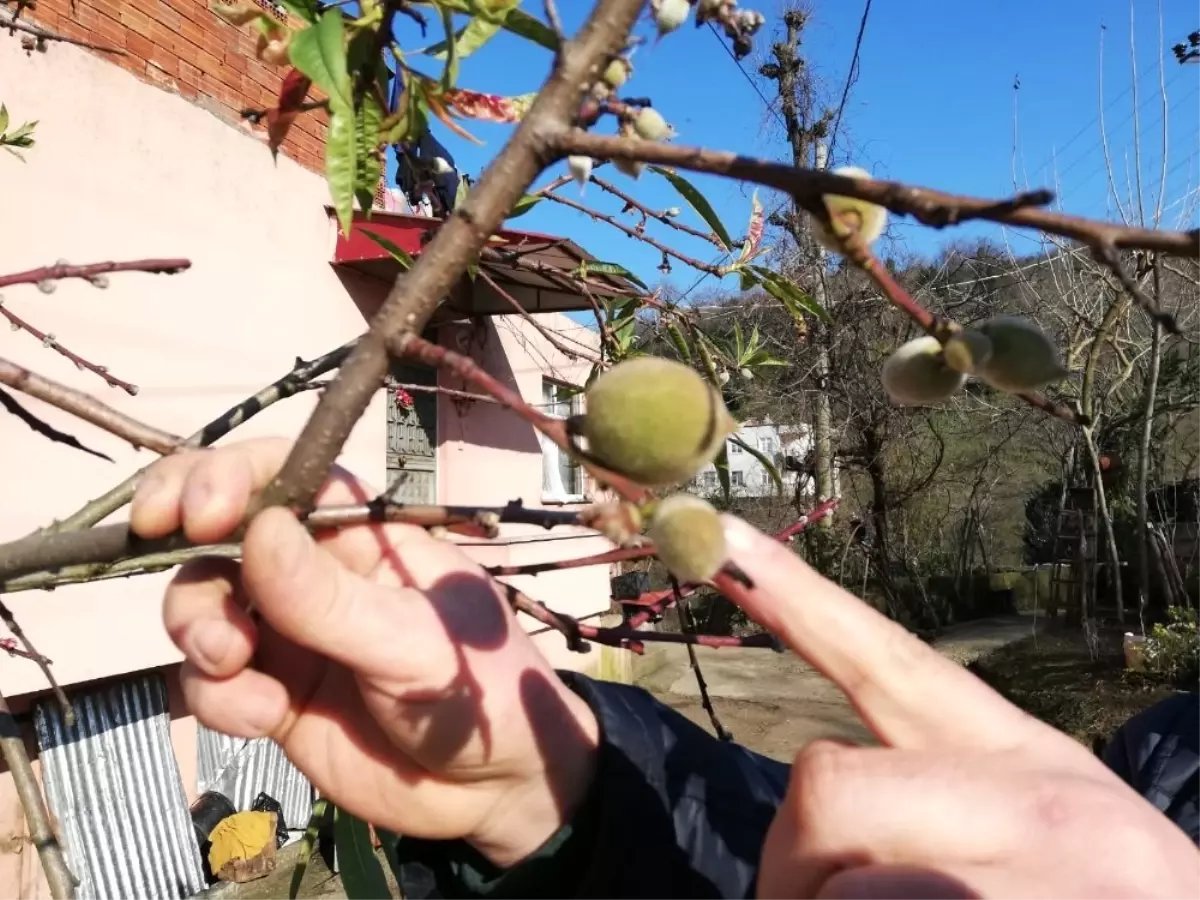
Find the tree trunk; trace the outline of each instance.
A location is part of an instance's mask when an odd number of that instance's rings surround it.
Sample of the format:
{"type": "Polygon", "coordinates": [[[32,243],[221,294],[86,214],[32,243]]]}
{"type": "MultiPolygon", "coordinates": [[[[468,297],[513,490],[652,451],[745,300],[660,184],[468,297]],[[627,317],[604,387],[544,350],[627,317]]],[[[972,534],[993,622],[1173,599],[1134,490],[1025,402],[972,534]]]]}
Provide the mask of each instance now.
{"type": "Polygon", "coordinates": [[[1091,428],[1084,428],[1083,432],[1085,444],[1092,469],[1097,510],[1097,515],[1103,527],[1104,541],[1112,572],[1111,581],[1118,621],[1122,626],[1125,622],[1125,612],[1121,579],[1120,560],[1111,517],[1109,511],[1098,455],[1091,428]]]}
{"type": "MultiPolygon", "coordinates": [[[[1155,321],[1152,326],[1149,369],[1145,381],[1143,411],[1143,427],[1138,452],[1135,491],[1137,524],[1136,533],[1138,556],[1138,611],[1141,630],[1145,635],[1145,611],[1151,595],[1151,575],[1148,518],[1147,485],[1152,442],[1157,385],[1160,371],[1162,334],[1161,325],[1155,321]]],[[[1160,265],[1156,256],[1154,271],[1155,297],[1161,296],[1160,281],[1160,265]]]]}

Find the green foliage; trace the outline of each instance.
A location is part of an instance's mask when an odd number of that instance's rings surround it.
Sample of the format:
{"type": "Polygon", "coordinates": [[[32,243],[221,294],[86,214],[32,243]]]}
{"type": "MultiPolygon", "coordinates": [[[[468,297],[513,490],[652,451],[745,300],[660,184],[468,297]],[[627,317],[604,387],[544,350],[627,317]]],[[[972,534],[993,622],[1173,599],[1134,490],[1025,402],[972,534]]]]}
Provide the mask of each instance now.
{"type": "Polygon", "coordinates": [[[727,250],[731,249],[734,243],[727,230],[707,199],[688,181],[667,168],[651,165],[649,170],[664,177],[699,215],[711,229],[727,250]]]}
{"type": "Polygon", "coordinates": [[[35,142],[33,133],[38,121],[27,122],[13,131],[8,131],[10,119],[6,106],[0,104],[0,145],[21,160],[25,159],[18,150],[27,149],[33,146],[35,142]]]}
{"type": "Polygon", "coordinates": [[[589,273],[623,277],[642,288],[646,288],[645,283],[631,272],[619,263],[602,261],[580,261],[579,265],[572,274],[580,278],[586,278],[589,273]]]}
{"type": "Polygon", "coordinates": [[[1195,690],[1200,676],[1200,632],[1196,609],[1185,607],[1171,607],[1168,611],[1168,622],[1155,624],[1147,638],[1144,646],[1143,657],[1147,671],[1169,682],[1191,690],[1195,690]]]}
{"type": "Polygon", "coordinates": [[[377,900],[391,896],[382,868],[374,852],[367,823],[340,809],[334,808],[334,838],[340,876],[348,900],[377,900]]]}
{"type": "Polygon", "coordinates": [[[749,266],[745,271],[752,274],[755,281],[783,304],[796,320],[801,320],[804,313],[815,316],[826,324],[832,324],[832,320],[827,311],[786,277],[761,266],[749,266]]]}
{"type": "Polygon", "coordinates": [[[406,269],[410,268],[413,264],[413,259],[408,253],[391,241],[375,232],[363,229],[361,233],[376,243],[391,255],[393,259],[401,264],[406,269]]]}
{"type": "Polygon", "coordinates": [[[351,90],[351,80],[347,64],[344,22],[340,8],[331,8],[324,11],[313,25],[294,34],[289,44],[289,59],[293,66],[310,78],[314,84],[328,96],[331,113],[352,111],[354,105],[351,90]]]}
{"type": "Polygon", "coordinates": [[[311,814],[301,841],[297,862],[293,870],[289,891],[289,900],[296,900],[308,865],[322,829],[330,821],[333,814],[333,807],[325,798],[318,798],[313,804],[311,814]]]}
{"type": "Polygon", "coordinates": [[[549,26],[513,5],[511,0],[431,0],[435,5],[448,10],[481,18],[495,23],[505,30],[550,50],[558,50],[558,38],[549,26]]]}
{"type": "Polygon", "coordinates": [[[522,216],[544,199],[535,195],[525,194],[515,203],[512,210],[506,218],[510,220],[522,216]]]}

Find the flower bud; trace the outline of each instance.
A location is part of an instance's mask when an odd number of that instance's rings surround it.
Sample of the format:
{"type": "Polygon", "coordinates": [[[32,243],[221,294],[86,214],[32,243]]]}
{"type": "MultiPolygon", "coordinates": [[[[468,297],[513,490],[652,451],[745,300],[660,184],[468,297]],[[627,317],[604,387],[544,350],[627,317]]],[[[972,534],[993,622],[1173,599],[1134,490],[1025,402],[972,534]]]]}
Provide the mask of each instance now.
{"type": "Polygon", "coordinates": [[[611,89],[616,90],[623,86],[631,75],[633,70],[630,60],[624,57],[617,57],[609,62],[602,75],[603,82],[607,84],[611,89]]]}
{"type": "Polygon", "coordinates": [[[961,388],[967,379],[965,375],[950,368],[943,357],[941,343],[933,336],[924,336],[910,341],[897,348],[887,360],[882,371],[882,382],[887,393],[895,403],[905,406],[919,406],[935,404],[949,398],[961,388]]]}
{"type": "MultiPolygon", "coordinates": [[[[637,180],[644,169],[644,163],[636,160],[628,160],[615,158],[611,160],[614,167],[622,173],[634,179],[637,180]]],[[[627,138],[633,136],[633,128],[628,122],[622,122],[618,130],[619,136],[627,138]]]]}
{"type": "Polygon", "coordinates": [[[681,213],[680,207],[671,207],[664,210],[663,213],[664,216],[670,218],[678,217],[681,213]]]}
{"type": "Polygon", "coordinates": [[[637,135],[645,140],[660,141],[668,139],[674,135],[674,129],[668,124],[659,112],[651,107],[645,107],[638,111],[633,118],[633,128],[637,135]]]}
{"type": "MultiPolygon", "coordinates": [[[[882,233],[886,225],[887,212],[884,208],[861,200],[840,195],[825,195],[822,199],[831,219],[839,222],[852,232],[858,234],[867,246],[875,241],[882,233]]],[[[825,249],[834,252],[841,252],[840,242],[831,230],[823,222],[813,217],[813,236],[825,249]]],[[[870,174],[859,167],[843,167],[833,170],[833,174],[867,180],[871,179],[870,174]]]]}
{"type": "Polygon", "coordinates": [[[950,337],[943,347],[943,355],[947,365],[956,372],[967,374],[976,374],[983,365],[990,359],[992,352],[991,342],[986,335],[974,329],[966,328],[950,337]]]}
{"type": "Polygon", "coordinates": [[[720,515],[712,505],[694,495],[682,493],[667,497],[658,503],[652,514],[647,535],[654,543],[657,556],[677,579],[683,582],[706,582],[719,572],[725,561],[727,550],[720,515]]]}
{"type": "Polygon", "coordinates": [[[691,6],[688,0],[651,0],[651,10],[660,38],[680,27],[687,18],[691,10],[691,6]]]}
{"type": "Polygon", "coordinates": [[[1035,323],[1017,316],[1002,316],[982,322],[977,328],[992,344],[991,358],[975,372],[983,381],[1000,390],[1013,393],[1037,390],[1070,374],[1060,360],[1056,347],[1035,323]]]}
{"type": "Polygon", "coordinates": [[[50,279],[46,279],[37,282],[37,287],[40,292],[48,295],[54,293],[57,288],[57,283],[50,279]]]}
{"type": "Polygon", "coordinates": [[[582,434],[587,442],[587,452],[604,466],[651,488],[686,482],[717,456],[727,436],[737,429],[717,390],[688,365],[659,357],[643,356],[625,360],[599,376],[586,393],[586,412],[583,417],[582,434]]]}
{"type": "Polygon", "coordinates": [[[590,179],[593,166],[593,162],[592,158],[585,156],[568,156],[567,159],[568,170],[572,177],[581,187],[586,185],[590,179]]]}
{"type": "Polygon", "coordinates": [[[753,379],[753,373],[751,369],[743,367],[739,369],[739,374],[741,378],[748,381],[753,379]]]}

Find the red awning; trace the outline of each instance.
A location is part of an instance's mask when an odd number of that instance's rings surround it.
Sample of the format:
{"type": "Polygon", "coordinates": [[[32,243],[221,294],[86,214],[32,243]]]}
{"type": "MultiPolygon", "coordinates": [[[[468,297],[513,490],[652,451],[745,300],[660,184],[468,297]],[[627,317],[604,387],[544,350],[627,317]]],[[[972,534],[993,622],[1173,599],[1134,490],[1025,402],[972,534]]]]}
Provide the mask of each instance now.
{"type": "MultiPolygon", "coordinates": [[[[497,292],[483,278],[463,282],[439,308],[440,317],[512,314],[516,303],[527,312],[566,312],[592,309],[585,288],[595,296],[638,295],[644,290],[626,277],[586,272],[586,263],[597,260],[569,239],[531,232],[500,229],[496,236],[503,240],[490,244],[479,267],[504,293],[497,292]]],[[[391,283],[402,269],[386,250],[362,233],[364,228],[380,235],[413,257],[418,256],[440,226],[441,220],[411,215],[373,210],[369,216],[356,211],[349,237],[338,232],[333,264],[391,283]]]]}

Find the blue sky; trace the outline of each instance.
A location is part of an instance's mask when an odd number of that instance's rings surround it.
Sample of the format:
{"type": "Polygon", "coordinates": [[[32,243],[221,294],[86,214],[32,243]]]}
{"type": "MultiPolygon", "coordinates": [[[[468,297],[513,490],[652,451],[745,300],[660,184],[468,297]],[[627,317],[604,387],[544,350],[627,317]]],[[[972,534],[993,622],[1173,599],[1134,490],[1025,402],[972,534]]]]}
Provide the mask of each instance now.
{"type": "MultiPolygon", "coordinates": [[[[1130,8],[1127,0],[978,0],[974,3],[874,0],[861,47],[859,77],[849,97],[838,142],[838,161],[863,166],[876,175],[961,193],[996,196],[1012,192],[1015,118],[1018,179],[1033,186],[1053,186],[1056,163],[1064,208],[1077,214],[1114,216],[1099,139],[1099,76],[1103,71],[1105,120],[1111,155],[1122,183],[1133,169],[1134,142],[1130,8]]],[[[688,24],[659,43],[638,48],[628,96],[649,96],[678,131],[677,141],[772,158],[785,158],[781,126],[710,30],[688,24]]],[[[1178,66],[1168,48],[1200,25],[1196,0],[1162,0],[1163,47],[1168,115],[1166,221],[1196,227],[1195,198],[1200,179],[1200,65],[1178,66]]],[[[1153,208],[1162,162],[1162,99],[1158,91],[1158,3],[1134,0],[1139,129],[1146,209],[1153,208]]],[[[621,262],[649,283],[661,282],[660,253],[572,210],[544,202],[511,225],[571,237],[601,259],[621,262]]],[[[804,51],[831,104],[841,96],[863,10],[863,0],[814,0],[804,51]]],[[[503,34],[461,64],[459,86],[510,95],[534,91],[548,71],[550,56],[538,47],[503,34]]],[[[459,169],[476,177],[508,137],[510,127],[464,122],[485,146],[475,147],[435,122],[433,130],[454,155],[459,169]]],[[[687,176],[704,192],[735,237],[744,231],[753,188],[715,177],[687,176]]],[[[895,251],[930,254],[947,240],[986,234],[1003,239],[1001,229],[982,225],[937,232],[899,221],[893,231],[895,251]]],[[[636,183],[608,169],[605,175],[652,207],[681,206],[694,224],[699,221],[666,183],[648,172],[636,183]]],[[[779,28],[780,1],[744,2],[769,17],[743,67],[770,100],[774,84],[757,78],[756,71],[779,28]]],[[[717,251],[710,245],[667,232],[667,241],[689,255],[711,261],[717,251]]],[[[576,0],[557,3],[569,30],[578,27],[591,4],[576,0]]],[[[685,288],[696,282],[697,272],[677,262],[667,279],[685,288]]],[[[593,184],[583,199],[609,213],[619,209],[593,184]]],[[[407,23],[399,26],[405,47],[419,46],[422,40],[407,23]]],[[[1014,251],[1031,250],[1035,244],[1008,231],[1014,251]]],[[[417,56],[412,62],[432,74],[441,64],[417,56]]],[[[523,6],[541,16],[541,4],[526,0],[523,6]]],[[[761,195],[768,208],[780,202],[777,196],[761,195]]],[[[710,277],[698,293],[716,284],[710,277]]],[[[639,33],[653,33],[647,21],[639,33]]]]}

